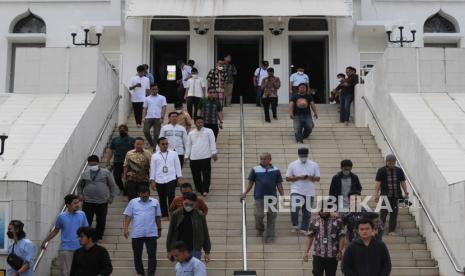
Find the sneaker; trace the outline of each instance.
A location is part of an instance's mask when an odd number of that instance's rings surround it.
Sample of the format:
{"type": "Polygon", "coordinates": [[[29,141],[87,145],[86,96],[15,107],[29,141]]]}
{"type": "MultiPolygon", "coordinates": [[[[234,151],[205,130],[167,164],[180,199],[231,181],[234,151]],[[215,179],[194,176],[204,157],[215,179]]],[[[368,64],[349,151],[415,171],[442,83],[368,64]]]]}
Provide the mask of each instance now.
{"type": "Polygon", "coordinates": [[[388,236],[397,236],[399,235],[395,232],[392,232],[388,233],[388,236]]]}
{"type": "Polygon", "coordinates": [[[267,237],[266,239],[265,237],[264,243],[268,244],[273,243],[274,243],[274,237],[267,237]]]}
{"type": "Polygon", "coordinates": [[[141,128],[141,125],[139,124],[136,125],[137,128],[141,128]]]}
{"type": "Polygon", "coordinates": [[[278,119],[275,115],[273,118],[274,120],[278,120],[278,119]]]}
{"type": "Polygon", "coordinates": [[[308,236],[308,231],[302,230],[300,230],[299,233],[304,236],[308,236]]]}
{"type": "Polygon", "coordinates": [[[291,228],[291,232],[294,233],[296,233],[299,228],[298,226],[292,226],[291,228]]]}

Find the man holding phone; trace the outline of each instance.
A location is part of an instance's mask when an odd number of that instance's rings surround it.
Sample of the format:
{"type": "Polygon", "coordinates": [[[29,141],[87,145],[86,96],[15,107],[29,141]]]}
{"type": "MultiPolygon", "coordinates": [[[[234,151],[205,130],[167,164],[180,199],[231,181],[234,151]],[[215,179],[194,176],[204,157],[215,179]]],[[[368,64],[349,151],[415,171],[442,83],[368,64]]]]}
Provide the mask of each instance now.
{"type": "Polygon", "coordinates": [[[131,99],[133,107],[134,115],[137,126],[139,128],[141,127],[142,119],[143,104],[147,93],[150,89],[150,80],[145,76],[146,68],[142,65],[137,66],[137,75],[131,78],[128,85],[128,88],[131,95],[131,99]]]}

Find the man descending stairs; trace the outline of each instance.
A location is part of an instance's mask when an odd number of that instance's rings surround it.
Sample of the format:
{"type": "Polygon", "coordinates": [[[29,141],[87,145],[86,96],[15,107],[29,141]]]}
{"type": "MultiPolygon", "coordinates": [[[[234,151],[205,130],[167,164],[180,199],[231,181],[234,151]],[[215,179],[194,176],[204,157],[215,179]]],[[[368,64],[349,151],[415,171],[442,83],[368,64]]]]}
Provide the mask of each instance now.
{"type": "MultiPolygon", "coordinates": [[[[212,182],[210,194],[205,198],[209,208],[207,219],[212,244],[211,261],[207,264],[208,276],[232,275],[234,270],[242,269],[241,223],[242,219],[240,198],[241,190],[241,167],[239,105],[225,108],[224,128],[220,133],[218,139],[218,161],[212,164],[212,182]]],[[[354,164],[353,172],[359,176],[363,188],[362,195],[373,195],[376,169],[384,165],[383,158],[368,128],[344,127],[339,124],[337,109],[335,105],[319,105],[319,118],[309,139],[304,140],[304,144],[310,147],[310,158],[319,164],[321,173],[321,181],[316,184],[317,195],[328,195],[331,177],[340,170],[340,160],[351,159],[354,164]]],[[[253,196],[249,195],[247,199],[248,268],[257,271],[257,275],[275,276],[312,275],[311,262],[305,263],[302,259],[306,238],[298,233],[291,233],[290,212],[279,212],[276,224],[276,238],[273,244],[264,244],[261,238],[256,237],[253,212],[253,196]]],[[[272,156],[272,164],[278,167],[284,175],[288,164],[297,158],[297,148],[303,146],[295,144],[293,132],[292,122],[287,116],[287,106],[278,106],[278,120],[268,124],[264,122],[263,110],[251,105],[245,105],[245,150],[246,174],[258,164],[260,152],[269,152],[272,156]]],[[[407,208],[399,211],[397,236],[387,236],[383,238],[389,249],[393,266],[392,275],[439,275],[439,271],[427,248],[424,240],[416,227],[414,218],[409,214],[407,208]]],[[[124,276],[135,275],[130,241],[122,236],[122,212],[127,203],[119,196],[110,207],[107,220],[107,228],[102,244],[110,253],[114,268],[113,275],[124,276]]],[[[168,222],[163,220],[162,236],[158,240],[157,257],[158,255],[157,275],[174,275],[174,264],[167,260],[165,246],[168,222]]],[[[129,133],[132,137],[143,136],[141,129],[136,128],[135,122],[129,121],[129,133]]],[[[190,170],[187,163],[183,170],[184,180],[192,183],[190,170]]],[[[285,194],[289,195],[291,183],[284,182],[285,194]]],[[[338,276],[342,274],[338,268],[338,276]]]]}

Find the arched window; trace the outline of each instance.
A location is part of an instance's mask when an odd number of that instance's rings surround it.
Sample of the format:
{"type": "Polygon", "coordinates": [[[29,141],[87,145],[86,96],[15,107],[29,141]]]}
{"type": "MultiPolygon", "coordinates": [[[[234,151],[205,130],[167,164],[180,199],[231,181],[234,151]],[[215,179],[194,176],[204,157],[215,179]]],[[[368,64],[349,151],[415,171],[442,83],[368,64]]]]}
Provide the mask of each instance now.
{"type": "Polygon", "coordinates": [[[457,31],[455,26],[451,21],[447,19],[439,13],[437,13],[425,20],[423,31],[424,29],[424,33],[456,33],[457,31]]]}
{"type": "Polygon", "coordinates": [[[291,18],[289,21],[289,25],[288,27],[289,31],[327,31],[328,27],[327,20],[323,18],[291,18]]]}
{"type": "Polygon", "coordinates": [[[46,26],[44,21],[39,17],[31,13],[29,13],[29,15],[21,19],[15,24],[13,28],[12,33],[46,33],[46,26]]]}

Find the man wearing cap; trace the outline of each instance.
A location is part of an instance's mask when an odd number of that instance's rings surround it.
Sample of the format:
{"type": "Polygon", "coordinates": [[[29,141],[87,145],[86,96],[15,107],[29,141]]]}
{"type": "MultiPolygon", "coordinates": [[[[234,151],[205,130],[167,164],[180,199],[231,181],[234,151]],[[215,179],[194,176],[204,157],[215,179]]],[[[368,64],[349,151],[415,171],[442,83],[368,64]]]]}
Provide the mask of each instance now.
{"type": "Polygon", "coordinates": [[[299,159],[290,163],[286,175],[286,181],[292,182],[291,191],[291,212],[292,232],[295,232],[300,229],[301,234],[307,235],[307,231],[309,226],[310,215],[310,211],[314,196],[315,196],[315,191],[314,182],[320,181],[320,171],[317,163],[308,159],[309,149],[303,147],[298,149],[298,155],[299,159]],[[302,209],[302,222],[299,228],[299,210],[302,209]]]}
{"type": "Polygon", "coordinates": [[[309,83],[309,79],[308,75],[304,73],[304,69],[301,65],[297,68],[297,72],[291,74],[289,84],[289,93],[290,97],[291,97],[298,94],[298,87],[301,83],[306,84],[307,91],[310,91],[309,83]]]}
{"type": "Polygon", "coordinates": [[[374,195],[375,201],[378,201],[380,194],[385,202],[384,207],[389,201],[389,210],[385,209],[381,209],[381,219],[384,225],[386,222],[386,218],[389,212],[389,222],[388,235],[396,235],[395,230],[396,230],[398,211],[398,207],[399,199],[408,198],[408,194],[405,175],[402,169],[396,166],[397,158],[392,154],[386,155],[386,166],[379,168],[376,175],[375,193],[374,195]],[[404,198],[402,195],[402,189],[404,192],[404,198]]]}

